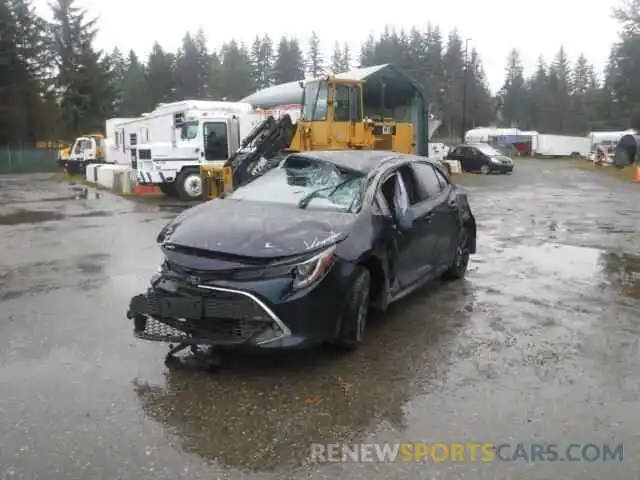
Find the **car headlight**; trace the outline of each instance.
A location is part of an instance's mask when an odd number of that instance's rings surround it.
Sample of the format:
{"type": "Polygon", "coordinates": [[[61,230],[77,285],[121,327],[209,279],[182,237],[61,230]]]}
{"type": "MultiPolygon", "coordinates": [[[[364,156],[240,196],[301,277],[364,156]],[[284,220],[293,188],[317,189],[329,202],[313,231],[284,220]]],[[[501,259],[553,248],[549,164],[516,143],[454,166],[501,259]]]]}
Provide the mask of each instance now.
{"type": "Polygon", "coordinates": [[[491,160],[494,163],[499,163],[499,164],[503,162],[499,159],[494,157],[492,157],[491,160]]]}
{"type": "Polygon", "coordinates": [[[292,271],[293,277],[293,289],[303,289],[321,280],[329,271],[335,260],[334,254],[335,252],[335,245],[315,255],[310,259],[298,264],[294,266],[292,271]]]}

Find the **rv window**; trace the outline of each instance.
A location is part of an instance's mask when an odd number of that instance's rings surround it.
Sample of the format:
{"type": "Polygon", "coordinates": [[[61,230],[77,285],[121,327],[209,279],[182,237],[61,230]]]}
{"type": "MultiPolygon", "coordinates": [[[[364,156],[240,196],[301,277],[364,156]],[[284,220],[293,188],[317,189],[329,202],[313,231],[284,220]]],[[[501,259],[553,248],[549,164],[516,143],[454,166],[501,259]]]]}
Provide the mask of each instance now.
{"type": "Polygon", "coordinates": [[[185,122],[181,127],[181,140],[191,140],[196,138],[198,134],[198,122],[185,122]]]}

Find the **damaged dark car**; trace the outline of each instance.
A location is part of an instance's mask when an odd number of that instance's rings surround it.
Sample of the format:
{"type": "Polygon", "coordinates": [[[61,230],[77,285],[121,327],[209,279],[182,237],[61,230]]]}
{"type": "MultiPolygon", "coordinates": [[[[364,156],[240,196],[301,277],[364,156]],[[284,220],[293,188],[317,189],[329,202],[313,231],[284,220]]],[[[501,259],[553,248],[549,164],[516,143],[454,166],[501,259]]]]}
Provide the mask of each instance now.
{"type": "Polygon", "coordinates": [[[465,276],[470,254],[476,253],[476,224],[466,197],[452,183],[445,167],[440,162],[421,157],[387,152],[353,150],[290,154],[280,165],[223,199],[213,200],[188,209],[163,228],[157,239],[166,259],[145,293],[132,298],[128,313],[138,338],[177,344],[171,352],[190,347],[269,349],[301,348],[328,343],[352,350],[361,343],[370,308],[385,310],[388,305],[430,281],[441,278],[455,280],[465,276]]]}

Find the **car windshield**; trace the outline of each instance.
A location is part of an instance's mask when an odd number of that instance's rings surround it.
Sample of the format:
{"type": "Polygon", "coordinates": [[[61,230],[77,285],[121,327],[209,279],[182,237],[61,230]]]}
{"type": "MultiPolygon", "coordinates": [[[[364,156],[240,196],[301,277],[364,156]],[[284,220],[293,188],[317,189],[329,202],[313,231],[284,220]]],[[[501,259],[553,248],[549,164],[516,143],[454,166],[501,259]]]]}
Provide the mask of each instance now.
{"type": "Polygon", "coordinates": [[[279,167],[272,170],[245,186],[238,189],[231,194],[230,198],[244,200],[288,204],[299,208],[316,209],[328,209],[344,211],[352,211],[357,207],[364,184],[365,177],[359,173],[341,170],[331,163],[318,161],[309,158],[297,156],[290,156],[279,167]]]}
{"type": "Polygon", "coordinates": [[[491,156],[502,156],[503,154],[489,145],[477,145],[476,148],[480,151],[486,155],[491,156]]]}

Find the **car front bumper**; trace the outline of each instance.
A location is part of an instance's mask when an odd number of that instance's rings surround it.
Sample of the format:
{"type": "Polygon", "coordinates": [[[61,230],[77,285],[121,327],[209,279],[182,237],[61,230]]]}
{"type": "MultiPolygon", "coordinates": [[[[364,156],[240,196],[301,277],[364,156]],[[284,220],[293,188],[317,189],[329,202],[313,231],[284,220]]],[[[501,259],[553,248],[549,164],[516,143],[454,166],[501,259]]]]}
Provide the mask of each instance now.
{"type": "Polygon", "coordinates": [[[502,173],[510,173],[512,172],[514,168],[513,164],[506,164],[502,163],[504,164],[492,164],[491,167],[492,171],[502,173]]]}
{"type": "Polygon", "coordinates": [[[324,279],[311,288],[292,293],[289,279],[272,279],[255,282],[219,282],[214,285],[187,285],[173,278],[157,278],[146,292],[132,298],[127,315],[134,323],[134,335],[138,338],[151,341],[179,344],[206,345],[230,349],[266,350],[307,348],[333,339],[337,333],[339,318],[345,301],[350,279],[349,274],[352,270],[350,266],[336,264],[324,279]]]}

